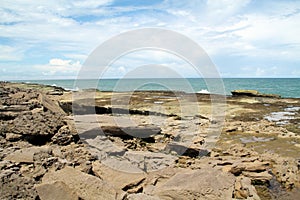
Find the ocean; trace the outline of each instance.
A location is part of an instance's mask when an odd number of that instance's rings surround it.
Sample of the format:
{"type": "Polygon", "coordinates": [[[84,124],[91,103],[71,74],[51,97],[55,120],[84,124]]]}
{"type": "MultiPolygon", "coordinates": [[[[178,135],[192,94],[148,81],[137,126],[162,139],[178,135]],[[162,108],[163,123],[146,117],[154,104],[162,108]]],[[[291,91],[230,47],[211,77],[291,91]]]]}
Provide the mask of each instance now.
{"type": "Polygon", "coordinates": [[[77,81],[73,79],[63,80],[27,80],[13,81],[16,82],[37,83],[42,84],[58,86],[71,90],[85,89],[92,88],[96,88],[102,91],[122,91],[145,90],[166,90],[190,92],[209,93],[221,93],[225,92],[226,95],[230,95],[232,90],[245,89],[257,90],[262,93],[273,94],[277,94],[287,98],[300,98],[300,78],[227,78],[216,80],[218,79],[209,79],[205,80],[200,78],[174,79],[170,78],[166,79],[157,78],[159,79],[111,79],[91,80],[81,80],[77,81]]]}

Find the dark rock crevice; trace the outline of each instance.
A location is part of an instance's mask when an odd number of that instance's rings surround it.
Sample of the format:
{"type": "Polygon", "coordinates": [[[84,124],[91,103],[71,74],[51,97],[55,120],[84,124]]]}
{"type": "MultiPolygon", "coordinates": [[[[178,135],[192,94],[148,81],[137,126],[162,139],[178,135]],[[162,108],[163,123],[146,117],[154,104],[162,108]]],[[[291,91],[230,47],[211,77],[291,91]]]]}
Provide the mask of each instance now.
{"type": "Polygon", "coordinates": [[[63,109],[65,113],[71,114],[71,113],[79,115],[98,114],[124,114],[139,115],[143,115],[147,116],[151,115],[158,116],[177,117],[179,116],[172,114],[167,115],[163,113],[151,111],[144,110],[130,109],[117,108],[98,106],[80,105],[76,103],[72,105],[72,102],[60,102],[59,104],[62,109],[63,109]]]}

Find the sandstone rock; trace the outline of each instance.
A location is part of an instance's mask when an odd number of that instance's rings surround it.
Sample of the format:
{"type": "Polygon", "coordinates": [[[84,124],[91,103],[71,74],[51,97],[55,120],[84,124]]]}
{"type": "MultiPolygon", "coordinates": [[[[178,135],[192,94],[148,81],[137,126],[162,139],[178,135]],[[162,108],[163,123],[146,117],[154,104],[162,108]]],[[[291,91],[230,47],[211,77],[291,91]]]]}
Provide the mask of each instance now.
{"type": "Polygon", "coordinates": [[[270,183],[268,182],[272,179],[272,175],[267,172],[268,171],[258,172],[251,172],[243,171],[242,174],[247,177],[251,179],[251,181],[255,183],[256,184],[261,184],[270,183]]]}
{"type": "Polygon", "coordinates": [[[115,157],[109,157],[100,161],[106,166],[108,166],[113,169],[119,171],[127,173],[144,173],[143,169],[141,169],[138,165],[134,163],[130,160],[129,160],[125,157],[119,157],[121,158],[115,157]]]}
{"type": "Polygon", "coordinates": [[[256,172],[261,172],[267,170],[269,163],[267,162],[262,162],[257,161],[253,162],[249,162],[235,163],[230,170],[230,172],[234,174],[234,175],[238,175],[242,173],[243,171],[256,172]]]}
{"type": "Polygon", "coordinates": [[[71,167],[67,167],[62,170],[51,172],[46,173],[42,180],[42,184],[52,184],[57,181],[62,182],[69,188],[73,191],[75,191],[79,198],[83,199],[96,200],[102,199],[109,200],[121,199],[124,194],[122,191],[116,190],[112,187],[110,183],[104,181],[96,177],[79,171],[71,167]]]}
{"type": "Polygon", "coordinates": [[[127,200],[160,200],[160,198],[156,196],[148,195],[143,193],[139,193],[137,194],[130,194],[124,199],[127,200]]]}
{"type": "MultiPolygon", "coordinates": [[[[43,145],[50,141],[51,137],[57,133],[61,127],[67,125],[64,119],[65,114],[60,107],[56,101],[51,99],[39,91],[31,89],[19,88],[3,88],[8,91],[8,96],[4,101],[0,101],[0,110],[5,112],[2,112],[0,117],[1,121],[1,127],[4,120],[4,128],[6,129],[2,131],[6,134],[6,139],[9,141],[15,141],[24,140],[34,145],[43,145]]],[[[66,134],[65,130],[63,136],[58,137],[61,140],[70,138],[70,134],[66,134]]],[[[60,131],[59,136],[63,131],[60,131]]]]}
{"type": "Polygon", "coordinates": [[[152,136],[161,132],[161,130],[159,127],[155,126],[134,127],[127,127],[109,126],[101,126],[101,128],[105,135],[113,136],[118,137],[126,138],[130,138],[134,137],[146,139],[147,138],[151,138],[152,136]]]}
{"type": "Polygon", "coordinates": [[[23,176],[20,172],[20,167],[21,165],[16,163],[12,163],[8,161],[1,161],[0,164],[0,170],[0,199],[37,199],[37,195],[36,191],[33,187],[35,182],[35,180],[30,177],[23,176]]]}
{"type": "MultiPolygon", "coordinates": [[[[98,134],[98,130],[96,129],[94,130],[90,130],[91,133],[95,132],[95,138],[85,139],[85,143],[86,142],[90,145],[90,149],[91,153],[95,155],[100,160],[107,158],[109,156],[123,156],[126,150],[124,147],[117,146],[106,137],[104,136],[99,136],[98,134]]],[[[89,133],[86,133],[85,136],[86,138],[89,133]]],[[[82,135],[79,136],[82,138],[82,135]]]]}
{"type": "Polygon", "coordinates": [[[2,106],[2,108],[0,108],[0,111],[7,115],[8,114],[12,113],[16,113],[24,111],[28,111],[31,109],[28,106],[24,105],[12,105],[8,106],[2,106]]]}
{"type": "Polygon", "coordinates": [[[201,150],[201,145],[198,143],[194,144],[194,143],[189,145],[185,143],[173,142],[167,145],[165,149],[166,152],[171,153],[175,152],[176,154],[181,155],[192,157],[197,157],[201,155],[206,150],[202,149],[201,150]]]}
{"type": "Polygon", "coordinates": [[[163,199],[209,199],[213,200],[220,199],[231,199],[232,197],[233,189],[235,178],[231,175],[212,168],[206,168],[192,171],[185,173],[178,173],[174,176],[170,178],[167,182],[162,185],[155,188],[153,193],[163,199]]]}
{"type": "Polygon", "coordinates": [[[162,170],[155,171],[148,173],[146,179],[143,184],[143,192],[150,195],[153,194],[155,188],[156,188],[164,184],[173,176],[177,173],[185,171],[187,171],[181,168],[165,167],[167,168],[160,169],[162,170]]]}
{"type": "Polygon", "coordinates": [[[5,169],[7,165],[11,164],[11,162],[6,160],[1,160],[0,163],[0,170],[4,169],[4,167],[5,169]]]}
{"type": "Polygon", "coordinates": [[[85,173],[92,174],[92,161],[96,160],[96,158],[92,155],[91,154],[85,144],[73,144],[73,143],[66,146],[56,146],[56,149],[55,147],[52,155],[56,157],[51,157],[47,159],[47,160],[43,162],[43,165],[45,165],[49,168],[50,167],[56,169],[56,170],[64,168],[66,166],[71,166],[78,170],[83,172],[85,173]],[[57,159],[57,161],[54,160],[57,159]],[[56,158],[59,157],[58,159],[56,158]]]}
{"type": "Polygon", "coordinates": [[[6,133],[6,140],[10,141],[11,142],[20,140],[22,137],[22,135],[18,134],[10,133],[6,133]]]}
{"type": "Polygon", "coordinates": [[[240,144],[235,144],[231,146],[227,149],[220,153],[220,156],[231,156],[239,158],[254,158],[258,156],[259,154],[256,152],[250,149],[244,147],[240,144]]]}
{"type": "Polygon", "coordinates": [[[245,165],[245,170],[247,171],[254,172],[258,172],[265,171],[269,168],[270,164],[269,162],[264,162],[254,161],[256,162],[246,163],[248,162],[243,162],[243,165],[245,165]]]}
{"type": "Polygon", "coordinates": [[[136,192],[142,189],[141,187],[141,183],[145,180],[146,176],[146,174],[141,171],[141,173],[128,173],[116,170],[113,169],[102,164],[98,161],[94,161],[92,165],[92,169],[95,175],[102,179],[103,180],[110,183],[117,189],[126,191],[130,193],[132,192],[136,192]]]}
{"type": "Polygon", "coordinates": [[[62,91],[51,91],[46,94],[53,95],[63,95],[64,92],[62,91]]]}
{"type": "Polygon", "coordinates": [[[5,160],[7,160],[18,163],[33,163],[34,161],[34,154],[41,153],[39,152],[44,152],[48,153],[51,152],[51,148],[46,146],[47,147],[43,146],[44,147],[32,147],[19,150],[16,151],[12,153],[5,157],[5,160]]]}
{"type": "Polygon", "coordinates": [[[156,171],[175,164],[176,157],[174,156],[162,153],[149,152],[133,151],[128,151],[124,153],[124,158],[130,162],[134,166],[146,172],[156,171]]]}
{"type": "Polygon", "coordinates": [[[61,127],[58,131],[51,139],[51,140],[54,144],[63,145],[67,145],[71,143],[72,142],[78,142],[80,138],[79,137],[77,133],[72,133],[69,127],[70,126],[64,125],[66,126],[61,127]]]}
{"type": "Polygon", "coordinates": [[[238,176],[235,183],[234,195],[233,193],[234,198],[239,199],[247,199],[256,200],[260,200],[260,198],[258,195],[256,190],[254,186],[251,185],[251,181],[249,178],[241,176],[238,176]]]}
{"type": "Polygon", "coordinates": [[[284,158],[274,155],[270,155],[273,162],[273,166],[272,171],[274,175],[275,175],[277,179],[284,187],[288,189],[292,189],[296,187],[300,188],[300,162],[295,159],[291,158],[284,158]]]}
{"type": "Polygon", "coordinates": [[[62,116],[51,113],[47,111],[47,112],[38,113],[32,114],[33,113],[28,113],[21,115],[20,115],[11,122],[6,126],[6,131],[12,133],[22,135],[22,138],[32,144],[37,145],[43,145],[50,141],[51,137],[57,133],[60,128],[61,127],[65,125],[65,123],[62,116]]]}
{"type": "Polygon", "coordinates": [[[204,137],[197,136],[197,138],[196,136],[193,140],[193,144],[197,144],[201,145],[204,144],[205,140],[204,137]]]}
{"type": "MultiPolygon", "coordinates": [[[[165,143],[155,142],[157,143],[152,143],[147,146],[147,150],[150,152],[161,152],[166,148],[167,144],[165,143]]],[[[164,141],[159,139],[158,139],[158,141],[164,141]]],[[[157,140],[157,137],[156,138],[157,140]]]]}
{"type": "Polygon", "coordinates": [[[225,131],[231,133],[232,132],[236,132],[238,129],[238,127],[228,127],[228,129],[227,127],[225,131]]]}
{"type": "Polygon", "coordinates": [[[42,184],[38,185],[35,187],[41,200],[51,200],[55,199],[60,200],[78,200],[79,198],[75,191],[71,190],[65,183],[60,181],[57,181],[52,183],[42,184]]]}
{"type": "Polygon", "coordinates": [[[60,114],[65,114],[61,107],[60,107],[58,103],[52,100],[45,95],[41,94],[39,94],[38,100],[40,101],[43,106],[45,111],[49,110],[50,111],[53,113],[60,114]]]}
{"type": "Polygon", "coordinates": [[[38,165],[38,167],[37,165],[31,173],[30,172],[31,177],[32,177],[36,180],[40,180],[41,176],[42,178],[43,176],[47,171],[45,168],[45,167],[38,165]]]}

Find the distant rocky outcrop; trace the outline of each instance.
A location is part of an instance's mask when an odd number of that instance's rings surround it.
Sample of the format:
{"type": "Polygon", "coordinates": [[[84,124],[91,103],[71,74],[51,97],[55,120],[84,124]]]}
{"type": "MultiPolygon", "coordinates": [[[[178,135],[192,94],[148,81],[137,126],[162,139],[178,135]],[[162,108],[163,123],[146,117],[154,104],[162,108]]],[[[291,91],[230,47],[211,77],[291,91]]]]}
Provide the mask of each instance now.
{"type": "Polygon", "coordinates": [[[233,94],[231,95],[236,96],[240,96],[255,97],[264,97],[275,98],[279,98],[282,96],[275,94],[265,94],[258,92],[260,91],[254,90],[235,90],[230,92],[233,94]]]}

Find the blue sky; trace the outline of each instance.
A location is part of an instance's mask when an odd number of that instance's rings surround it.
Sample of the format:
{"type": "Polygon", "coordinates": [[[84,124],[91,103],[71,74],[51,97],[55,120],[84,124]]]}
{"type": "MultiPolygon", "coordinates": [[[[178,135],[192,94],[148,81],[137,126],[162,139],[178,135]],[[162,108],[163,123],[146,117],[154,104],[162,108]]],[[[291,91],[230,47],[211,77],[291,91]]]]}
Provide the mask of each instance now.
{"type": "MultiPolygon", "coordinates": [[[[75,78],[86,58],[98,45],[114,36],[126,31],[145,27],[163,28],[175,31],[185,35],[198,43],[207,53],[218,69],[222,77],[300,77],[300,1],[276,0],[174,0],[94,0],[84,1],[72,0],[48,1],[18,0],[12,1],[2,0],[0,4],[0,80],[56,79],[75,78]]],[[[181,60],[164,52],[140,51],[123,57],[115,62],[107,72],[105,77],[120,77],[124,76],[137,66],[149,64],[161,64],[172,67],[179,73],[186,77],[192,77],[196,74],[181,60]]]]}

